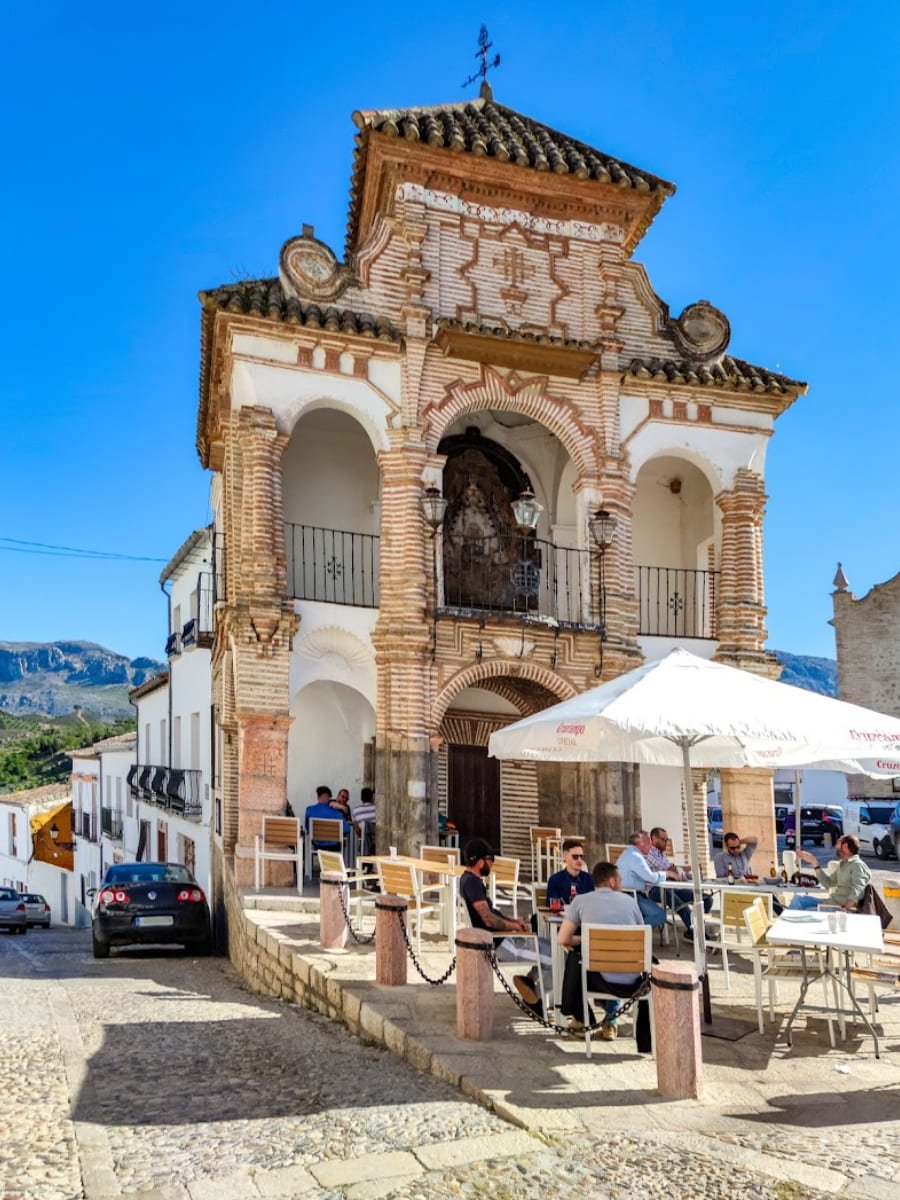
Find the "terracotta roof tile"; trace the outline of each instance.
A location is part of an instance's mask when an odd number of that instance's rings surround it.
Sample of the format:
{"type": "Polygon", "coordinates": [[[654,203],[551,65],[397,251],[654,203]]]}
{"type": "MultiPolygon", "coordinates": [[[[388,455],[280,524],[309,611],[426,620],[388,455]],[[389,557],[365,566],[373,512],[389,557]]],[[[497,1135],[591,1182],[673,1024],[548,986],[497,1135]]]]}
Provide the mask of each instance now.
{"type": "Polygon", "coordinates": [[[694,362],[683,360],[664,360],[660,358],[634,358],[626,369],[626,373],[638,378],[667,383],[719,387],[756,392],[766,392],[777,395],[806,393],[807,384],[724,354],[720,359],[710,362],[694,362]]]}
{"type": "Polygon", "coordinates": [[[301,301],[294,297],[286,296],[279,279],[273,278],[226,285],[200,292],[199,297],[205,308],[241,313],[287,324],[299,325],[307,328],[346,333],[355,336],[388,342],[397,342],[401,337],[387,319],[367,312],[358,312],[334,306],[301,301]]]}

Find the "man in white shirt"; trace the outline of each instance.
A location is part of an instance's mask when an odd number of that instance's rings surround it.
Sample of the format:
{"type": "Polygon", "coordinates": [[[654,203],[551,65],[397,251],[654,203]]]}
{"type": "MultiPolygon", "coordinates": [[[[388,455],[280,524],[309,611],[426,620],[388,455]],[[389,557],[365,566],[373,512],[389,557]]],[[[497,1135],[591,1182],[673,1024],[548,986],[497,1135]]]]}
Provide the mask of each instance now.
{"type": "Polygon", "coordinates": [[[629,843],[619,856],[617,863],[624,890],[635,890],[637,903],[645,923],[654,927],[664,925],[666,920],[665,910],[646,894],[648,889],[666,880],[667,876],[665,871],[655,871],[648,864],[646,856],[651,844],[648,832],[641,830],[633,833],[628,839],[629,843]]]}

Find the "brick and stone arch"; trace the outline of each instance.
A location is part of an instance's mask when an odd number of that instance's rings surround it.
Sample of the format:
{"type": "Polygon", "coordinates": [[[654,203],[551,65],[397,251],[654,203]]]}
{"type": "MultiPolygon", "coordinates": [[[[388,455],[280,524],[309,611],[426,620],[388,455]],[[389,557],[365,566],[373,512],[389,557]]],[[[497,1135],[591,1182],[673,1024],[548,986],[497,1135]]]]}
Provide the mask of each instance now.
{"type": "Polygon", "coordinates": [[[466,414],[491,410],[513,412],[529,417],[555,435],[576,465],[578,478],[597,477],[599,469],[595,448],[598,444],[597,433],[583,423],[574,404],[564,398],[550,394],[547,389],[548,382],[545,376],[520,377],[515,371],[506,376],[490,367],[484,367],[478,380],[468,383],[458,380],[447,387],[444,397],[438,403],[426,405],[422,414],[426,421],[426,444],[431,451],[436,451],[441,440],[457,420],[466,414]]]}
{"type": "Polygon", "coordinates": [[[351,418],[361,426],[371,444],[374,455],[389,448],[390,444],[386,429],[386,415],[384,401],[372,391],[372,403],[363,407],[356,402],[329,392],[302,397],[289,412],[281,416],[279,422],[288,436],[292,438],[302,420],[317,412],[340,412],[351,418]]]}
{"type": "MultiPolygon", "coordinates": [[[[505,688],[516,690],[516,683],[520,680],[543,689],[546,694],[546,702],[530,711],[536,711],[559,701],[570,698],[576,694],[572,685],[548,668],[536,663],[498,659],[471,665],[460,671],[449,680],[435,700],[431,716],[433,734],[438,734],[441,723],[451,704],[454,696],[466,688],[486,686],[488,681],[501,680],[505,688]]],[[[534,693],[532,689],[530,702],[533,702],[534,693]]]]}

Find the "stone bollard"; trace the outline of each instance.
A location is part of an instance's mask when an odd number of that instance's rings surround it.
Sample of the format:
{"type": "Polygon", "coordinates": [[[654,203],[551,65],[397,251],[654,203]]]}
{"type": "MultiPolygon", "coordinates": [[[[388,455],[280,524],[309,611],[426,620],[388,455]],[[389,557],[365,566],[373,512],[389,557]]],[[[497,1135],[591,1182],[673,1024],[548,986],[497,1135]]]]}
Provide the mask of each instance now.
{"type": "Polygon", "coordinates": [[[652,967],[655,1036],[654,1047],[656,1058],[658,1091],[664,1097],[674,1099],[699,1098],[703,1091],[703,1071],[698,997],[699,983],[696,971],[692,963],[666,962],[652,967]]]}
{"type": "Polygon", "coordinates": [[[466,928],[458,931],[456,939],[456,980],[457,1036],[466,1040],[487,1041],[493,1038],[493,971],[483,947],[493,945],[494,939],[488,930],[466,928]]]}
{"type": "Polygon", "coordinates": [[[320,948],[330,950],[346,948],[348,932],[340,901],[340,892],[344,892],[344,903],[348,905],[348,886],[339,872],[323,872],[320,877],[320,948]]]}
{"type": "Polygon", "coordinates": [[[398,915],[402,914],[403,922],[407,919],[408,899],[391,894],[381,894],[375,900],[376,916],[375,946],[376,950],[376,982],[389,986],[401,986],[407,984],[407,951],[398,915]]]}

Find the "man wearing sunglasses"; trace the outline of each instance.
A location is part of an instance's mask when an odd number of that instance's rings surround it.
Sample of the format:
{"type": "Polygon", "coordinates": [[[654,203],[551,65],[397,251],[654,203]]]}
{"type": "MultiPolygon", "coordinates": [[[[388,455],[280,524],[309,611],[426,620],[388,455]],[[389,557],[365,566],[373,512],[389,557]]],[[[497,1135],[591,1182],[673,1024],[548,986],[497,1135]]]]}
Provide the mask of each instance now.
{"type": "Polygon", "coordinates": [[[593,892],[594,888],[593,876],[585,868],[585,853],[583,844],[575,839],[566,839],[562,845],[563,868],[549,877],[547,885],[547,899],[548,907],[553,908],[560,904],[565,907],[577,895],[593,892]]]}

